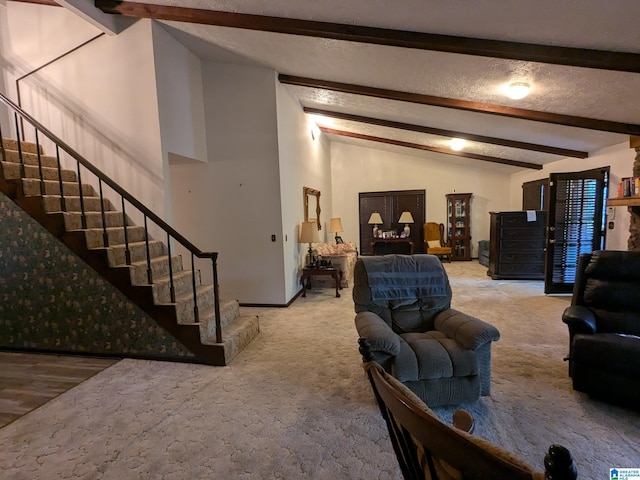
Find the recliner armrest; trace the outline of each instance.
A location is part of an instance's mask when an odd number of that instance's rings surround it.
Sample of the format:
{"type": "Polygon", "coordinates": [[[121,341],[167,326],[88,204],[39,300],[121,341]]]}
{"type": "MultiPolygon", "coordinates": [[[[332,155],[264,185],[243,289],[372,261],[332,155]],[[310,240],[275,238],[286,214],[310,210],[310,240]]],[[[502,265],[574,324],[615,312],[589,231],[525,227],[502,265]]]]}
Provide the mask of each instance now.
{"type": "Polygon", "coordinates": [[[382,318],[373,312],[366,311],[357,313],[355,320],[356,328],[360,337],[366,338],[370,345],[372,352],[383,352],[391,355],[396,356],[400,353],[400,338],[382,318]]]}
{"type": "Polygon", "coordinates": [[[500,334],[497,328],[488,323],[454,309],[447,309],[437,314],[434,319],[434,323],[435,329],[443,333],[448,337],[453,339],[467,349],[474,350],[483,345],[489,342],[499,340],[500,334]]]}
{"type": "Polygon", "coordinates": [[[562,316],[562,321],[567,324],[571,335],[578,333],[587,334],[595,334],[597,330],[596,323],[596,318],[594,313],[586,307],[581,305],[573,305],[566,308],[562,316]]]}

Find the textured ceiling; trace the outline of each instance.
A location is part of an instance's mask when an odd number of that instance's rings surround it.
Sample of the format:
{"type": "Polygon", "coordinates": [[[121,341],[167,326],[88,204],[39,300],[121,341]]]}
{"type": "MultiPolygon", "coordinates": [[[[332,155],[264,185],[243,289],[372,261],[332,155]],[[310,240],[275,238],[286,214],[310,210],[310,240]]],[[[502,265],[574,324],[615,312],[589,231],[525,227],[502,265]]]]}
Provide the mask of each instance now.
{"type": "MultiPolygon", "coordinates": [[[[162,21],[167,29],[195,53],[205,59],[265,66],[287,75],[524,109],[640,125],[640,74],[449,53],[173,21],[162,21]],[[502,91],[510,81],[526,81],[532,85],[531,95],[520,101],[509,100],[502,91]]],[[[393,2],[328,0],[284,1],[187,1],[143,0],[142,3],[225,11],[419,32],[548,45],[640,53],[640,3],[636,0],[548,0],[508,2],[503,0],[449,1],[403,0],[393,2]]],[[[284,85],[302,106],[416,125],[590,152],[628,140],[628,135],[418,104],[309,87],[284,85]]],[[[357,122],[317,117],[317,124],[364,135],[444,148],[449,138],[357,122]]],[[[464,151],[541,165],[559,159],[563,156],[471,141],[464,151]]],[[[331,135],[331,140],[365,144],[377,148],[395,148],[405,153],[448,158],[452,156],[380,144],[331,135]]],[[[456,161],[514,172],[521,168],[456,157],[456,161]]]]}

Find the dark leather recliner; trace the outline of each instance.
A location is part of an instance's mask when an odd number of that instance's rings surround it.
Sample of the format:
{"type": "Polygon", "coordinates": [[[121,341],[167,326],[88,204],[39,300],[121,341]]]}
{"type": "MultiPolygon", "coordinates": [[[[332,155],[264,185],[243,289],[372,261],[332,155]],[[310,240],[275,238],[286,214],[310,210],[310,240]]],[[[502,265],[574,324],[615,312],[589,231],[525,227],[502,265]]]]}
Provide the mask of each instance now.
{"type": "Polygon", "coordinates": [[[572,378],[574,389],[608,401],[635,406],[640,405],[640,252],[614,251],[596,251],[583,255],[579,259],[571,307],[566,308],[562,318],[569,328],[570,337],[569,374],[572,378]]]}

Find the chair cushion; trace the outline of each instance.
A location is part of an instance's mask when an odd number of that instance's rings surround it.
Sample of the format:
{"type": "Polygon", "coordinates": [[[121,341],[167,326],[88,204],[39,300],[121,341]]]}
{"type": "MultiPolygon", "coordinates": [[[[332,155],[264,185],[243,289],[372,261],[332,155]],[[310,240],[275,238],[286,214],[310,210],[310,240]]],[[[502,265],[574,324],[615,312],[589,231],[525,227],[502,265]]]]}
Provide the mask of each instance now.
{"type": "Polygon", "coordinates": [[[431,249],[432,248],[440,248],[441,246],[440,240],[427,240],[428,247],[431,249]]]}
{"type": "Polygon", "coordinates": [[[477,375],[479,371],[477,356],[473,351],[461,347],[456,341],[437,331],[431,331],[423,333],[409,333],[400,335],[414,352],[416,357],[418,372],[418,380],[477,375]]]}
{"type": "Polygon", "coordinates": [[[573,341],[572,358],[574,362],[603,369],[640,376],[640,337],[636,336],[607,333],[593,335],[585,334],[575,334],[573,341]]]}
{"type": "Polygon", "coordinates": [[[447,255],[452,253],[452,249],[449,247],[442,247],[439,246],[435,247],[429,247],[427,251],[428,254],[435,255],[447,255]]]}
{"type": "Polygon", "coordinates": [[[596,318],[597,332],[600,333],[615,333],[635,335],[640,336],[640,313],[632,311],[609,311],[598,309],[591,309],[596,318]]]}
{"type": "Polygon", "coordinates": [[[638,280],[631,282],[625,280],[613,279],[602,280],[595,278],[587,278],[583,296],[585,305],[594,308],[603,308],[608,310],[627,311],[634,311],[637,307],[637,299],[640,298],[640,283],[638,280]]]}

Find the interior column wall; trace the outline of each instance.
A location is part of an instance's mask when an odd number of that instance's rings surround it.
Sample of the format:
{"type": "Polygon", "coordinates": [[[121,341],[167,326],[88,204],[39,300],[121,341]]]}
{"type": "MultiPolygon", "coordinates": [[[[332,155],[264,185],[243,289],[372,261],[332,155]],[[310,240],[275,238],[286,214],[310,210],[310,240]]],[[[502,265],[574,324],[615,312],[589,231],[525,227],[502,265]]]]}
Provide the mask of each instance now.
{"type": "Polygon", "coordinates": [[[182,160],[171,163],[171,185],[175,223],[200,249],[219,252],[219,268],[220,290],[222,298],[235,299],[248,304],[286,304],[282,240],[278,240],[282,229],[281,202],[279,182],[278,139],[276,107],[275,71],[268,69],[210,62],[202,63],[208,163],[182,160]],[[271,241],[271,235],[276,235],[276,242],[271,241]]]}
{"type": "Polygon", "coordinates": [[[152,28],[155,75],[157,82],[157,95],[164,180],[165,201],[167,210],[166,218],[169,223],[173,221],[171,209],[169,170],[170,159],[178,157],[203,162],[207,160],[205,119],[201,64],[200,59],[172,36],[158,22],[152,22],[152,28]]]}
{"type": "MultiPolygon", "coordinates": [[[[332,210],[332,194],[330,152],[329,142],[326,135],[318,134],[312,136],[311,132],[314,125],[312,118],[304,113],[300,105],[278,81],[277,83],[279,157],[280,163],[280,179],[282,214],[282,231],[278,239],[283,241],[284,263],[287,298],[292,299],[301,288],[299,282],[301,270],[306,262],[308,245],[298,243],[300,225],[304,218],[303,187],[309,187],[320,191],[321,220],[322,228],[320,238],[324,241],[333,241],[332,235],[328,233],[330,219],[333,215],[332,210]]],[[[316,217],[315,212],[311,212],[310,217],[316,217]]]]}

